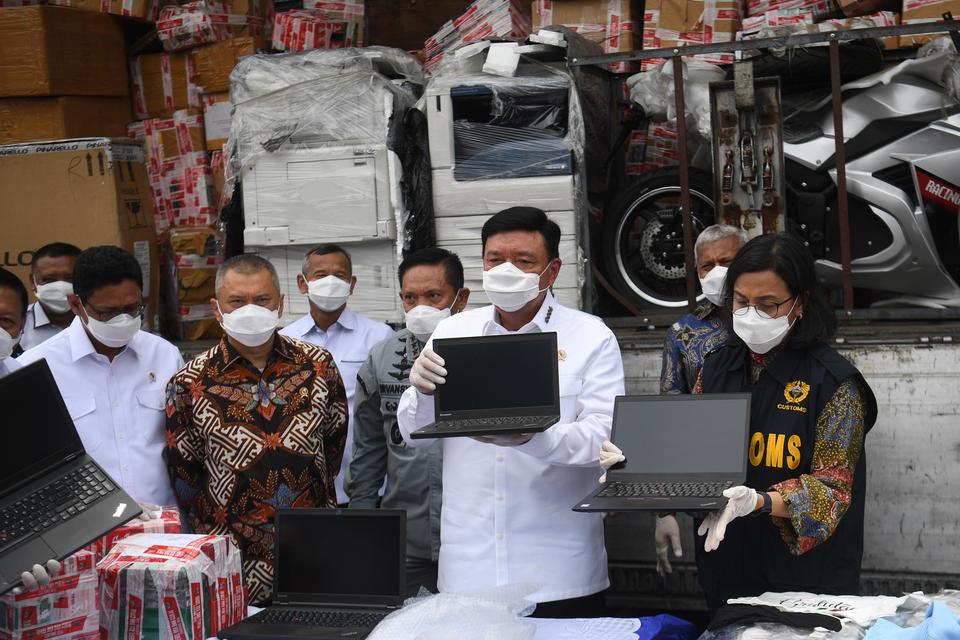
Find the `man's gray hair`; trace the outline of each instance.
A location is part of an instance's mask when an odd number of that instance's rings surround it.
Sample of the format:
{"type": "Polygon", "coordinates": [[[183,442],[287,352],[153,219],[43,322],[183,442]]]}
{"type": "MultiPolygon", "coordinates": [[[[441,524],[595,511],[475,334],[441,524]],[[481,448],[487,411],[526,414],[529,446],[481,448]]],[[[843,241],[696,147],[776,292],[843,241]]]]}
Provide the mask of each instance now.
{"type": "Polygon", "coordinates": [[[215,281],[215,294],[218,298],[222,287],[224,275],[229,271],[233,271],[246,275],[255,274],[265,270],[269,272],[273,283],[278,293],[281,293],[280,283],[277,271],[272,263],[259,255],[251,254],[241,254],[232,257],[223,262],[217,270],[215,281]]]}
{"type": "Polygon", "coordinates": [[[694,248],[695,260],[698,260],[700,247],[704,245],[709,244],[731,237],[738,237],[740,246],[747,242],[748,238],[745,231],[732,225],[716,224],[708,227],[697,237],[694,248]]]}

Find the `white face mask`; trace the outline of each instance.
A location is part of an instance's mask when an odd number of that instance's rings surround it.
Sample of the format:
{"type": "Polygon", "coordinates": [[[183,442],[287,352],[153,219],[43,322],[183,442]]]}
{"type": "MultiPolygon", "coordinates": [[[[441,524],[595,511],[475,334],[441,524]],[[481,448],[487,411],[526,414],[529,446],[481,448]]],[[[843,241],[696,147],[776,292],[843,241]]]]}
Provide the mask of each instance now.
{"type": "Polygon", "coordinates": [[[105,322],[96,319],[88,315],[85,325],[92,336],[99,342],[107,347],[118,348],[126,346],[141,328],[142,320],[140,316],[133,316],[123,313],[105,322]]]}
{"type": "Polygon", "coordinates": [[[549,266],[539,274],[524,272],[509,262],[505,262],[482,273],[482,281],[484,290],[493,305],[506,312],[515,312],[534,299],[543,291],[539,287],[539,279],[549,266]]]}
{"type": "Polygon", "coordinates": [[[794,324],[789,321],[789,314],[794,309],[792,305],[790,312],[779,317],[770,319],[762,318],[757,314],[755,309],[745,308],[747,312],[743,315],[733,315],[733,327],[736,334],[748,347],[753,352],[759,354],[765,354],[780,344],[794,324]]]}
{"type": "Polygon", "coordinates": [[[11,356],[13,350],[20,340],[20,336],[13,337],[5,329],[0,329],[0,361],[1,361],[11,356]]]}
{"type": "Polygon", "coordinates": [[[720,306],[723,302],[723,290],[728,269],[726,266],[714,266],[700,282],[703,293],[708,300],[715,305],[720,306]]]}
{"type": "Polygon", "coordinates": [[[67,313],[70,309],[69,303],[66,295],[74,293],[72,283],[64,281],[56,281],[42,285],[36,284],[36,296],[45,308],[54,313],[67,313]]]}
{"type": "Polygon", "coordinates": [[[313,281],[308,282],[308,296],[311,302],[323,311],[330,312],[335,311],[345,304],[350,294],[350,283],[332,275],[328,275],[313,281]]]}
{"type": "Polygon", "coordinates": [[[447,308],[439,309],[426,305],[419,305],[405,312],[405,317],[406,327],[422,342],[427,342],[440,321],[448,317],[452,314],[452,308],[456,301],[459,295],[459,290],[451,306],[447,308]]]}
{"type": "Polygon", "coordinates": [[[260,346],[271,340],[279,322],[279,310],[273,310],[254,304],[248,304],[230,313],[222,313],[221,325],[226,333],[236,341],[248,347],[255,347],[260,346]]]}

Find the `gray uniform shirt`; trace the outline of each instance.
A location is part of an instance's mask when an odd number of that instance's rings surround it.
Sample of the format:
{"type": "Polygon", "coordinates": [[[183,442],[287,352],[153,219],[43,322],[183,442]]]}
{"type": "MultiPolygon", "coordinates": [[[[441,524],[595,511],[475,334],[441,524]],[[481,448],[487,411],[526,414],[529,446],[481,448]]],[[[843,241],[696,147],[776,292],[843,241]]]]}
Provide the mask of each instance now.
{"type": "Polygon", "coordinates": [[[404,509],[407,513],[407,557],[436,560],[439,552],[442,481],[442,440],[421,448],[408,448],[404,442],[397,423],[396,412],[401,395],[409,386],[409,372],[422,347],[418,339],[406,328],[374,346],[358,373],[353,412],[354,449],[345,486],[352,508],[376,508],[379,502],[382,508],[404,509]],[[386,486],[381,501],[378,494],[385,478],[386,486]]]}

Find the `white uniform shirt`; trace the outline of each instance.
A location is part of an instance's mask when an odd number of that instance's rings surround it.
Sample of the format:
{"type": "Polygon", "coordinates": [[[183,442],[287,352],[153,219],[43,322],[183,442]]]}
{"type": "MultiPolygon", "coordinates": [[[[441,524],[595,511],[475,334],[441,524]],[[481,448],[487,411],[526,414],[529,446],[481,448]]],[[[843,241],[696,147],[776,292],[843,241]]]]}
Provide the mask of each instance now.
{"type": "Polygon", "coordinates": [[[326,348],[332,355],[342,378],[345,388],[349,417],[347,438],[339,473],[335,480],[338,504],[350,501],[344,489],[344,478],[349,468],[353,450],[353,407],[357,376],[360,368],[367,358],[372,347],[381,341],[393,335],[393,329],[384,323],[376,321],[354,312],[348,307],[343,310],[337,321],[325,331],[318,328],[309,313],[281,330],[281,334],[326,348]]]}
{"type": "Polygon", "coordinates": [[[11,357],[0,359],[0,378],[1,378],[14,371],[20,368],[22,365],[18,360],[11,357]]]}
{"type": "MultiPolygon", "coordinates": [[[[543,587],[530,598],[538,602],[575,598],[595,593],[609,587],[601,514],[574,513],[570,508],[598,485],[600,446],[610,435],[615,397],[624,393],[623,367],[618,344],[612,332],[595,316],[560,306],[549,292],[534,319],[518,332],[556,331],[558,339],[561,421],[518,447],[501,447],[467,438],[443,438],[443,485],[439,566],[439,589],[446,592],[465,592],[518,582],[542,583],[543,587]]],[[[488,306],[455,315],[440,322],[431,339],[510,333],[496,321],[494,307],[488,306]]],[[[410,440],[409,433],[434,421],[433,399],[410,387],[403,395],[397,412],[400,430],[409,447],[424,446],[434,440],[410,440]]]]}
{"type": "Polygon", "coordinates": [[[40,344],[61,332],[62,328],[52,323],[40,303],[34,302],[28,306],[26,320],[20,344],[24,351],[28,350],[40,344]]]}
{"type": "Polygon", "coordinates": [[[88,454],[137,501],[169,506],[176,504],[163,457],[165,442],[165,385],[184,364],[179,350],[167,341],[144,331],[138,332],[124,350],[111,361],[95,350],[78,317],[66,330],[20,356],[18,360],[23,365],[46,359],[88,454]]]}

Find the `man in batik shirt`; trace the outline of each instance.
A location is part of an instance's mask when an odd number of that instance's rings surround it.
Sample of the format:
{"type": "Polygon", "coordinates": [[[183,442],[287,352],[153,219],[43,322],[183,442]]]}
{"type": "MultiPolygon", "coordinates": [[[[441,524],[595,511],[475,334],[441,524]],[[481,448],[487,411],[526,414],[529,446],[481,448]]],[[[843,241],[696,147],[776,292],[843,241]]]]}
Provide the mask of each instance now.
{"type": "Polygon", "coordinates": [[[277,274],[271,263],[257,256],[243,255],[226,260],[216,275],[216,298],[210,302],[227,335],[213,348],[189,362],[173,379],[167,387],[167,440],[166,457],[175,496],[185,518],[195,533],[231,535],[243,557],[243,570],[250,603],[260,606],[271,601],[275,511],[282,507],[336,507],[334,480],[339,471],[347,433],[347,408],[343,383],[330,353],[322,348],[279,335],[276,331],[283,305],[277,274]]]}
{"type": "Polygon", "coordinates": [[[723,302],[721,298],[727,268],[740,248],[746,241],[746,235],[741,229],[726,225],[714,225],[704,230],[698,237],[695,246],[695,259],[699,278],[705,298],[696,308],[693,313],[684,315],[668,329],[663,346],[660,390],[662,394],[691,393],[706,354],[726,343],[727,337],[719,312],[723,302]]]}

